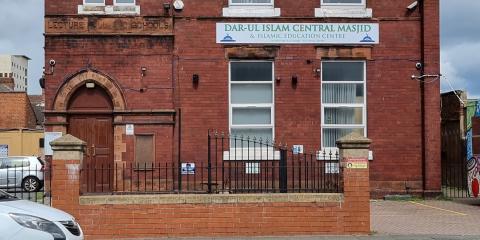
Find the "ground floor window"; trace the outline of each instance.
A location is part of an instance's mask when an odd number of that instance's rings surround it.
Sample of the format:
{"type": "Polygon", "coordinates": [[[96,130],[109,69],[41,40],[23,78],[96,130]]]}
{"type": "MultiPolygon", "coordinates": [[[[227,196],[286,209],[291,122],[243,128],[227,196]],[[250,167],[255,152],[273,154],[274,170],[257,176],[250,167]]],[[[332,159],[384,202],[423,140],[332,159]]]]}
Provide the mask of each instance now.
{"type": "Polygon", "coordinates": [[[321,107],[321,115],[322,133],[321,140],[323,149],[336,148],[336,140],[353,132],[357,132],[362,135],[366,136],[366,69],[364,61],[322,61],[321,107]]]}
{"type": "Polygon", "coordinates": [[[229,100],[229,119],[230,133],[233,135],[242,136],[264,140],[268,139],[271,141],[274,137],[274,90],[273,86],[274,70],[274,65],[272,61],[230,61],[229,74],[230,89],[229,100]]]}

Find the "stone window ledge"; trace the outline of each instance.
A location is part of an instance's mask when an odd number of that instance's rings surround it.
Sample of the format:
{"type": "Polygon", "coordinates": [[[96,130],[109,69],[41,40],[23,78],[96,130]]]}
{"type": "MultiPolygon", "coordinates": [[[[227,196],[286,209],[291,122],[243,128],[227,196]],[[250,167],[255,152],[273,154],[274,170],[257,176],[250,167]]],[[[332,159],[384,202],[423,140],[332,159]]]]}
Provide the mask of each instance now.
{"type": "Polygon", "coordinates": [[[147,204],[227,204],[250,203],[283,203],[287,202],[294,203],[339,203],[343,202],[344,196],[340,193],[289,193],[287,194],[183,194],[151,195],[107,195],[85,196],[81,196],[79,200],[81,205],[103,205],[101,204],[118,205],[147,204]]]}
{"type": "Polygon", "coordinates": [[[103,6],[83,5],[78,5],[78,14],[89,15],[140,15],[140,6],[103,6]]]}
{"type": "Polygon", "coordinates": [[[227,8],[223,8],[223,17],[279,17],[281,13],[281,12],[280,8],[266,7],[258,7],[260,6],[252,7],[247,7],[241,6],[243,7],[236,6],[234,7],[232,6],[227,8]]]}
{"type": "Polygon", "coordinates": [[[347,8],[333,7],[324,7],[322,8],[315,8],[315,17],[328,18],[332,17],[345,18],[372,18],[372,8],[356,7],[347,8]]]}

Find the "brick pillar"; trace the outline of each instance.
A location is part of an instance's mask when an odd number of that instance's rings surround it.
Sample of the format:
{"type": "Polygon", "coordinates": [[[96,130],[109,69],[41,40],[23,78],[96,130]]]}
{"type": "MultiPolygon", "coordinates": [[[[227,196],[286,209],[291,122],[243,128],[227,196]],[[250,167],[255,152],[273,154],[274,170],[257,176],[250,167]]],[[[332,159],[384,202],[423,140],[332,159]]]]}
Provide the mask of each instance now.
{"type": "Polygon", "coordinates": [[[340,139],[336,142],[339,149],[339,153],[341,164],[343,168],[344,205],[345,209],[344,221],[345,233],[370,233],[370,188],[369,179],[368,156],[371,140],[355,133],[353,133],[340,139]]]}
{"type": "Polygon", "coordinates": [[[78,210],[80,190],[80,167],[82,163],[84,148],[86,143],[79,139],[71,135],[67,134],[50,143],[53,151],[53,155],[51,169],[52,169],[51,184],[52,206],[65,211],[75,216],[78,216],[78,210]]]}

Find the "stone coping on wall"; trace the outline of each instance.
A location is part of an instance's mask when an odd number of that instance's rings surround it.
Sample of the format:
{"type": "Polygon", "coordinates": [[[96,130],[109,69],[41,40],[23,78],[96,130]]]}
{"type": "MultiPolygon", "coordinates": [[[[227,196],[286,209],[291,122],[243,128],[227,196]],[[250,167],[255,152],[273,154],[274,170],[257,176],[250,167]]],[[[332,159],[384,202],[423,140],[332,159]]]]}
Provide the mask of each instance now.
{"type": "Polygon", "coordinates": [[[80,196],[80,205],[102,205],[106,204],[111,205],[127,205],[150,204],[227,204],[250,203],[280,203],[284,202],[289,203],[315,203],[338,202],[343,202],[344,195],[340,193],[291,193],[287,194],[170,194],[166,195],[162,194],[140,195],[106,195],[84,196],[80,196]]]}

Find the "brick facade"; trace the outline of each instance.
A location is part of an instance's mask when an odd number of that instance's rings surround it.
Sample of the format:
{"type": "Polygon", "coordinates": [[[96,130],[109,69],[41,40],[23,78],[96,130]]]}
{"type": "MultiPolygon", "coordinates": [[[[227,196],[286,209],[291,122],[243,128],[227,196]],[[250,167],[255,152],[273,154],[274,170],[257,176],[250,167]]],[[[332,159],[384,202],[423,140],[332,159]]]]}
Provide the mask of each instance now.
{"type": "Polygon", "coordinates": [[[2,113],[0,116],[0,129],[8,129],[21,128],[36,129],[36,119],[34,111],[31,105],[28,97],[26,92],[0,92],[0,106],[2,106],[2,113]]]}
{"type": "MultiPolygon", "coordinates": [[[[154,133],[157,141],[156,158],[159,162],[176,161],[179,147],[182,162],[204,162],[206,158],[208,129],[229,130],[229,92],[228,71],[229,59],[233,56],[249,59],[274,56],[275,78],[280,80],[275,82],[275,135],[277,140],[291,144],[303,144],[306,150],[315,150],[320,147],[321,125],[321,80],[315,70],[319,68],[322,59],[366,59],[367,111],[367,135],[372,141],[373,160],[370,173],[371,189],[376,197],[391,193],[412,193],[421,194],[425,190],[435,193],[440,191],[440,110],[439,81],[425,85],[425,146],[422,146],[421,99],[420,83],[410,78],[411,74],[420,75],[414,64],[421,61],[423,49],[425,72],[435,74],[439,72],[439,23],[438,0],[424,0],[424,20],[423,24],[418,10],[410,12],[406,10],[411,0],[367,0],[367,7],[372,9],[374,18],[360,19],[314,18],[314,9],[319,7],[319,1],[295,1],[275,0],[275,7],[281,9],[281,18],[222,18],[222,8],[228,6],[228,0],[218,0],[187,2],[184,11],[164,13],[163,2],[151,0],[137,0],[143,18],[156,17],[172,19],[173,27],[171,33],[158,35],[136,33],[132,35],[119,27],[118,34],[94,33],[71,34],[46,33],[46,60],[55,59],[57,63],[54,74],[46,77],[46,131],[68,131],[68,114],[57,112],[64,109],[54,106],[63,86],[83,72],[95,72],[104,76],[122,92],[126,113],[114,113],[115,125],[115,161],[133,162],[133,136],[125,136],[125,123],[136,123],[136,129],[143,133],[154,133]],[[359,22],[380,23],[380,44],[371,47],[318,45],[264,45],[224,46],[215,42],[215,23],[230,22],[359,22]],[[292,75],[298,76],[298,85],[294,88],[291,84],[292,75]],[[191,79],[195,73],[201,78],[195,87],[191,79]],[[142,67],[147,68],[143,77],[142,67]],[[421,30],[425,30],[423,42],[421,30]],[[423,167],[422,154],[426,160],[423,167]]],[[[56,1],[47,0],[45,4],[46,18],[62,16],[75,16],[81,0],[56,1]]],[[[74,85],[61,96],[64,106],[68,104],[68,97],[78,86],[74,85]]],[[[115,17],[125,19],[129,16],[91,16],[92,22],[101,18],[115,17]]],[[[112,0],[105,2],[111,6],[112,0]]]]}

